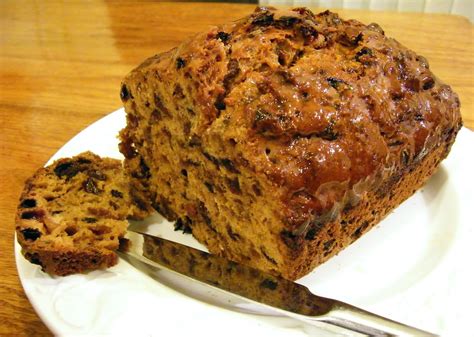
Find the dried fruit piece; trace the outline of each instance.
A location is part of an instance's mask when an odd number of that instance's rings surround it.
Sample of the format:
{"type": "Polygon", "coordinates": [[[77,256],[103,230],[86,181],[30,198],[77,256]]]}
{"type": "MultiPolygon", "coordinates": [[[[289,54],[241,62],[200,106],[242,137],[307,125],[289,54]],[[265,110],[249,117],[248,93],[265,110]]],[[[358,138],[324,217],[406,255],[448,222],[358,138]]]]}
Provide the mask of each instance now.
{"type": "Polygon", "coordinates": [[[22,235],[24,236],[25,240],[34,241],[41,237],[42,233],[36,228],[26,228],[21,230],[22,235]]]}
{"type": "Polygon", "coordinates": [[[95,180],[89,177],[83,183],[83,187],[86,192],[94,194],[98,194],[102,191],[100,191],[95,180]]]}
{"type": "Polygon", "coordinates": [[[37,206],[37,203],[35,199],[25,199],[20,203],[20,207],[23,208],[33,208],[37,206]]]}

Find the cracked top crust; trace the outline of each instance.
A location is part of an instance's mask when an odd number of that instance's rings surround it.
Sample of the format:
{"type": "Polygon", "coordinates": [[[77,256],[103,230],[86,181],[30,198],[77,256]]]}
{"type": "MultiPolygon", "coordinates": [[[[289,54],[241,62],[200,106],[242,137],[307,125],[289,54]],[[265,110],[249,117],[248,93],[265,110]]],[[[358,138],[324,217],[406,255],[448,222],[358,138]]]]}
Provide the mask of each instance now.
{"type": "MultiPolygon", "coordinates": [[[[245,167],[266,178],[279,189],[275,197],[280,198],[285,206],[282,210],[291,230],[297,232],[316,217],[327,216],[356,202],[361,194],[408,165],[421,159],[434,148],[454,136],[461,125],[458,96],[433,75],[425,58],[404,47],[394,39],[386,37],[381,27],[376,24],[365,25],[354,20],[343,20],[336,14],[327,11],[316,15],[304,7],[285,11],[259,7],[253,14],[232,24],[212,28],[207,32],[199,34],[171,51],[150,58],[131,73],[124,81],[121,95],[124,102],[141,90],[142,83],[160,87],[160,96],[149,97],[159,108],[151,114],[158,120],[167,114],[183,114],[191,121],[178,132],[170,131],[184,142],[213,144],[212,148],[220,148],[226,156],[210,153],[218,157],[229,158],[237,170],[245,167]]],[[[132,128],[140,121],[128,120],[128,127],[132,128]]],[[[133,156],[133,149],[125,149],[124,155],[133,156]]]]}

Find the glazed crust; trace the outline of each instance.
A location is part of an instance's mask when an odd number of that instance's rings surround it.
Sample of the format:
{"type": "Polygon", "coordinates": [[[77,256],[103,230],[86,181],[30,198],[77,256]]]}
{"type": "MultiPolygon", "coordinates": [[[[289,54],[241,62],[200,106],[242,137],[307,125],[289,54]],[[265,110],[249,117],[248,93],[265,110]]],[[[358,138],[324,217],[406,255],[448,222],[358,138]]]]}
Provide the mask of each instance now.
{"type": "Polygon", "coordinates": [[[345,20],[328,11],[315,15],[304,7],[285,11],[259,7],[253,14],[234,23],[213,28],[190,39],[171,51],[152,57],[130,73],[123,81],[121,95],[127,114],[127,126],[121,133],[121,150],[134,187],[170,220],[178,220],[179,226],[191,229],[197,239],[208,246],[210,251],[292,279],[300,277],[348,245],[419,188],[446,155],[462,124],[457,95],[433,75],[426,59],[385,35],[381,27],[376,24],[365,25],[353,20],[345,20]]]}
{"type": "Polygon", "coordinates": [[[143,209],[142,205],[135,200],[129,190],[129,183],[124,173],[121,161],[109,158],[102,158],[90,152],[86,152],[71,158],[63,158],[44,168],[40,169],[27,181],[19,203],[16,219],[16,231],[18,241],[22,247],[22,253],[30,262],[40,265],[44,271],[50,274],[62,276],[110,267],[118,262],[115,252],[121,243],[125,244],[124,234],[128,225],[127,218],[144,218],[151,209],[143,209]]]}

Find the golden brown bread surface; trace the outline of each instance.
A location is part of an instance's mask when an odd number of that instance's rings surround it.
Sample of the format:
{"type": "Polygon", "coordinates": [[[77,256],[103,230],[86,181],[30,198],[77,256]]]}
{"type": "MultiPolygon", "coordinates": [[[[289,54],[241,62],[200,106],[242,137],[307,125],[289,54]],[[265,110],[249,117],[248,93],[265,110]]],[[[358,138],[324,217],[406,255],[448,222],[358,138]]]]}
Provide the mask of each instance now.
{"type": "Polygon", "coordinates": [[[39,265],[48,273],[61,276],[109,267],[117,264],[117,257],[114,251],[119,248],[119,244],[125,244],[124,234],[128,225],[127,217],[142,218],[148,214],[148,210],[140,208],[129,191],[129,183],[124,173],[121,161],[109,158],[102,158],[90,152],[86,152],[72,158],[63,158],[44,168],[39,169],[27,182],[20,200],[16,220],[17,237],[25,257],[31,262],[39,265]]]}
{"type": "Polygon", "coordinates": [[[386,36],[377,24],[365,25],[353,20],[345,21],[329,11],[315,15],[305,8],[282,11],[260,7],[251,15],[237,22],[213,28],[190,39],[171,51],[151,57],[127,76],[122,83],[121,94],[127,115],[127,126],[121,133],[121,148],[133,186],[152,202],[153,207],[169,219],[178,221],[178,226],[190,228],[194,236],[214,253],[293,279],[301,277],[361,236],[423,184],[447,154],[462,124],[457,95],[433,75],[426,59],[386,36]]]}

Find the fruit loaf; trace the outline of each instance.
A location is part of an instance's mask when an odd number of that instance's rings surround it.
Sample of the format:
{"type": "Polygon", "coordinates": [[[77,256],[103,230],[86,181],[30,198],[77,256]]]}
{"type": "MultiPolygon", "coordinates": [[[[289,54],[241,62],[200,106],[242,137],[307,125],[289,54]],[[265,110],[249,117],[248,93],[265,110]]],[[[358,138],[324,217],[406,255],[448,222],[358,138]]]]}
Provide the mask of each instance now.
{"type": "Polygon", "coordinates": [[[128,224],[127,217],[142,219],[151,211],[145,207],[146,203],[130,192],[128,180],[124,173],[121,161],[109,158],[102,158],[90,152],[86,152],[72,158],[63,158],[44,168],[39,169],[27,182],[20,201],[16,218],[16,229],[18,241],[22,247],[22,253],[30,262],[40,265],[45,272],[62,276],[110,267],[117,263],[117,256],[114,251],[122,244],[127,244],[124,236],[128,224]]]}
{"type": "Polygon", "coordinates": [[[424,184],[447,155],[462,124],[458,96],[432,74],[427,60],[386,35],[381,27],[374,23],[366,25],[354,20],[345,20],[328,11],[315,15],[309,9],[276,10],[272,8],[258,8],[254,13],[236,22],[212,28],[191,38],[173,49],[149,58],[126,76],[120,89],[127,117],[127,125],[121,132],[120,150],[125,156],[125,168],[133,186],[159,212],[182,228],[186,228],[213,253],[292,279],[303,276],[357,239],[424,184]]]}

